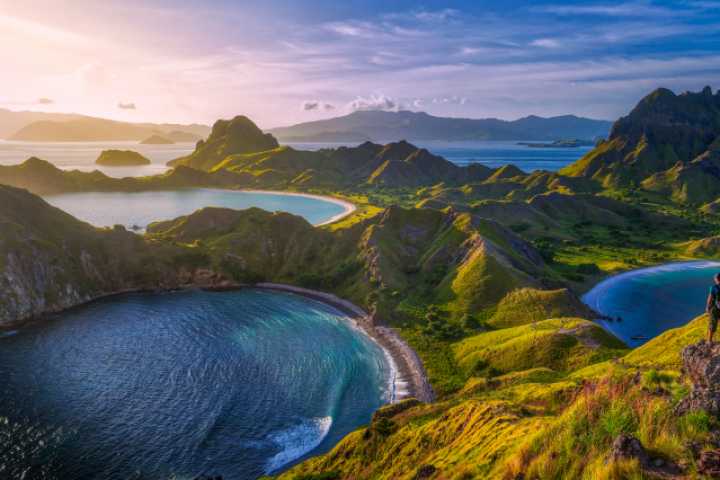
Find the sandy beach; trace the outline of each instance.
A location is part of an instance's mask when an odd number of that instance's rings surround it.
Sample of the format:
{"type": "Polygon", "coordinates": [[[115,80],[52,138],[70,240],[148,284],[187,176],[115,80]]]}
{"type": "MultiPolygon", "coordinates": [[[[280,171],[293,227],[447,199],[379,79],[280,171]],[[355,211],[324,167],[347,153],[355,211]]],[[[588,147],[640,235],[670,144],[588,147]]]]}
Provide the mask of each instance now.
{"type": "Polygon", "coordinates": [[[397,372],[392,380],[392,390],[391,401],[396,402],[405,398],[413,397],[425,402],[430,402],[434,400],[435,394],[428,380],[426,372],[418,355],[391,327],[375,325],[370,315],[362,309],[348,301],[328,293],[283,284],[269,283],[258,283],[256,287],[293,293],[324,302],[347,314],[361,330],[376,342],[384,351],[391,366],[397,372]]]}
{"type": "Polygon", "coordinates": [[[274,190],[244,189],[238,190],[249,193],[272,194],[292,196],[311,198],[329,202],[342,206],[344,211],[319,224],[315,224],[315,226],[321,226],[329,224],[339,220],[353,213],[357,208],[353,203],[334,197],[323,195],[295,192],[278,191],[274,190]]]}

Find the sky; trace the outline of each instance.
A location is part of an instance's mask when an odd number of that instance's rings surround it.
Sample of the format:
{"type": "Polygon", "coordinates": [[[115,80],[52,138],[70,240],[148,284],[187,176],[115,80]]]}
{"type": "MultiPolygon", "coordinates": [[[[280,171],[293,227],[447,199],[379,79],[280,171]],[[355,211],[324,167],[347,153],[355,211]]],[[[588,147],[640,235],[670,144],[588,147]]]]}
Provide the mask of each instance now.
{"type": "Polygon", "coordinates": [[[486,1],[426,2],[362,0],[169,1],[165,0],[0,0],[0,108],[79,113],[129,121],[206,123],[244,113],[264,129],[336,116],[367,109],[424,111],[439,116],[513,119],[532,114],[547,116],[569,114],[612,120],[628,112],[641,97],[660,86],[678,91],[720,88],[720,0],[596,2],[531,1],[486,1]]]}

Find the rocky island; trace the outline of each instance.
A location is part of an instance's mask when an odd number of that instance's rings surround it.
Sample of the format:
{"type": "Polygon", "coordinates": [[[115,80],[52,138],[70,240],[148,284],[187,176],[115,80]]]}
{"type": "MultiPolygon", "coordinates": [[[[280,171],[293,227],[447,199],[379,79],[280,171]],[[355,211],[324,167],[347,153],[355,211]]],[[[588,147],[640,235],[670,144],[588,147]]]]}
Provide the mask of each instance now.
{"type": "Polygon", "coordinates": [[[100,154],[95,163],[98,165],[115,167],[128,166],[138,166],[151,164],[151,161],[139,153],[134,151],[126,150],[105,150],[100,154]]]}

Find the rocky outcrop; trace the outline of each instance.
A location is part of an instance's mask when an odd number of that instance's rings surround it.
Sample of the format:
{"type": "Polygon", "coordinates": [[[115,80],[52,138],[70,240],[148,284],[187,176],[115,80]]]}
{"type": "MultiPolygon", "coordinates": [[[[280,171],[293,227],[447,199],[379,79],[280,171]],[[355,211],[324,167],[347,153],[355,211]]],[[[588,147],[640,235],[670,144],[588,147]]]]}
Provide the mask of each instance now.
{"type": "MultiPolygon", "coordinates": [[[[603,142],[577,162],[560,172],[568,175],[590,177],[608,186],[638,186],[651,176],[667,171],[670,180],[682,176],[681,183],[693,178],[692,183],[705,184],[699,177],[709,176],[715,178],[714,174],[703,171],[709,166],[705,154],[720,134],[720,93],[714,93],[709,86],[699,92],[689,92],[678,95],[667,89],[659,88],[642,99],[629,115],[615,122],[608,140],[603,142]],[[686,171],[685,165],[697,158],[699,162],[686,171]]],[[[669,179],[657,178],[644,183],[644,187],[659,189],[669,179]]]]}
{"type": "Polygon", "coordinates": [[[113,166],[117,167],[122,166],[134,166],[149,165],[151,161],[139,153],[131,150],[116,150],[112,149],[102,151],[95,162],[97,165],[108,166],[113,166]]]}
{"type": "Polygon", "coordinates": [[[615,438],[612,445],[610,455],[610,459],[614,461],[625,459],[637,459],[641,465],[647,465],[649,460],[647,453],[639,439],[631,435],[621,434],[615,438]]]}
{"type": "Polygon", "coordinates": [[[695,344],[687,346],[682,353],[683,372],[692,385],[692,392],[676,406],[676,411],[680,414],[696,410],[703,410],[713,415],[720,415],[720,344],[716,343],[711,344],[703,340],[695,344]]]}
{"type": "Polygon", "coordinates": [[[213,126],[210,136],[205,140],[198,141],[195,151],[188,156],[171,161],[170,166],[184,165],[203,170],[209,170],[230,155],[259,152],[276,149],[279,145],[277,141],[271,134],[265,134],[247,117],[241,115],[229,120],[217,120],[213,126]]]}

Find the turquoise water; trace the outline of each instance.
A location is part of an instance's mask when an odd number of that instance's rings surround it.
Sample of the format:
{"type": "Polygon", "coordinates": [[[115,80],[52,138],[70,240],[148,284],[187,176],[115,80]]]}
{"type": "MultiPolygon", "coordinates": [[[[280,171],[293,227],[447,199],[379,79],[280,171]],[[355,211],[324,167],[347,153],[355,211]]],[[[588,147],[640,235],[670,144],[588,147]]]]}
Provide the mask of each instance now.
{"type": "Polygon", "coordinates": [[[344,207],[336,203],[318,198],[290,195],[217,189],[185,189],[172,191],[157,191],[130,193],[118,192],[94,192],[72,193],[48,196],[44,197],[46,201],[80,219],[97,226],[112,226],[118,224],[130,229],[136,226],[143,229],[153,221],[168,220],[191,213],[201,208],[210,206],[237,209],[256,207],[269,211],[282,211],[301,216],[313,224],[320,224],[344,212],[344,207]]]}
{"type": "Polygon", "coordinates": [[[326,305],[291,294],[248,289],[234,292],[185,291],[166,294],[137,294],[114,297],[63,313],[54,321],[0,338],[0,377],[4,381],[0,394],[0,478],[65,479],[184,479],[202,475],[222,475],[225,480],[250,479],[281,469],[303,457],[328,450],[343,436],[369,420],[373,411],[385,402],[390,371],[380,347],[350,325],[342,313],[326,305]]]}
{"type": "Polygon", "coordinates": [[[582,297],[584,302],[599,313],[616,319],[620,317],[622,321],[601,321],[604,327],[613,333],[631,347],[637,346],[669,329],[681,326],[704,312],[708,291],[713,282],[714,275],[720,272],[720,262],[696,261],[674,263],[626,272],[609,278],[600,283],[582,297]]]}

